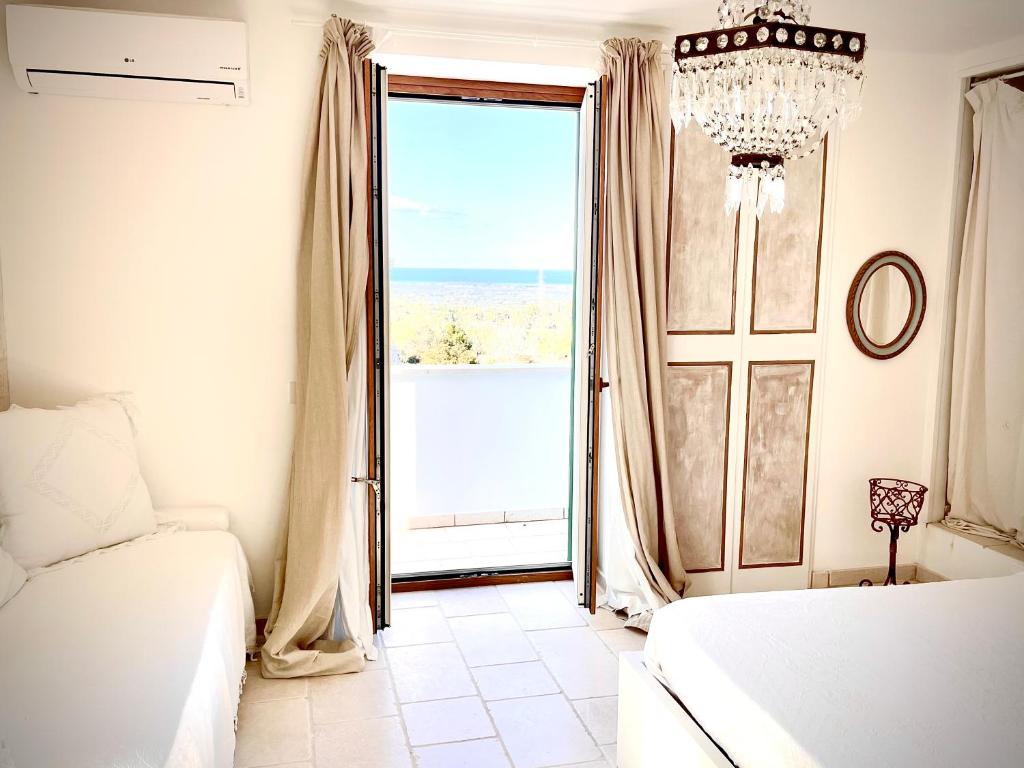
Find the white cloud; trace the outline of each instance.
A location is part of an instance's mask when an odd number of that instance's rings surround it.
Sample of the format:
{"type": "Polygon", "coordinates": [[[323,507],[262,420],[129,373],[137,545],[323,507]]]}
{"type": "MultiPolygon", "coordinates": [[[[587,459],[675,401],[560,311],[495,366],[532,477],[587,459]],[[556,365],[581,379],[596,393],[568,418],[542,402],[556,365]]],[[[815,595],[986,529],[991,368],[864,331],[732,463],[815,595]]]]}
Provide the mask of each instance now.
{"type": "Polygon", "coordinates": [[[430,206],[425,203],[415,200],[395,195],[389,195],[389,210],[394,211],[411,211],[419,213],[423,215],[430,213],[432,210],[430,206]]]}

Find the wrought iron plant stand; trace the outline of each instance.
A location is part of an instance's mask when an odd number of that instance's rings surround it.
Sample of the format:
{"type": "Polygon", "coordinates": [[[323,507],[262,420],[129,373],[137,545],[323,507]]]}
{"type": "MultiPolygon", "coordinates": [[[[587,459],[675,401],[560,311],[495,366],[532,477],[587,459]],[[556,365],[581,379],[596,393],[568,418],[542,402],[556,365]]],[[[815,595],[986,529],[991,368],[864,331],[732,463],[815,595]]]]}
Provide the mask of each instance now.
{"type": "MultiPolygon", "coordinates": [[[[877,532],[883,532],[887,526],[890,532],[889,563],[887,575],[883,585],[895,585],[898,542],[900,532],[908,533],[911,527],[917,524],[927,490],[925,486],[909,481],[887,478],[871,478],[869,482],[869,490],[872,522],[870,527],[877,532]]],[[[860,586],[873,586],[871,579],[865,579],[860,582],[860,586]]]]}

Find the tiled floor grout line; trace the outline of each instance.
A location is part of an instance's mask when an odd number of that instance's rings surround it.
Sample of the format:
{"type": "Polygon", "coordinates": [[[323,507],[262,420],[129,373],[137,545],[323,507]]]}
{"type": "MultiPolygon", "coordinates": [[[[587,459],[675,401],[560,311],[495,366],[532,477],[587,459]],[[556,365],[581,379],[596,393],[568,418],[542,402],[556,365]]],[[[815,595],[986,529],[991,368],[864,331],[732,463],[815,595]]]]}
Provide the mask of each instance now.
{"type": "MultiPolygon", "coordinates": [[[[445,619],[446,625],[452,635],[454,644],[465,666],[471,681],[487,717],[490,722],[496,738],[503,752],[508,760],[509,766],[516,766],[511,755],[484,697],[474,674],[457,639],[449,623],[449,617],[445,615],[442,607],[441,612],[445,619]]],[[[495,593],[503,605],[508,606],[499,590],[495,589],[495,593]]],[[[478,614],[482,615],[494,615],[492,614],[478,614]]]]}
{"type": "MultiPolygon", "coordinates": [[[[603,757],[603,751],[600,744],[597,739],[583,720],[573,703],[575,700],[571,698],[558,679],[543,660],[543,656],[529,637],[529,632],[527,632],[528,638],[542,664],[558,688],[560,693],[565,699],[569,705],[570,710],[582,727],[584,732],[588,734],[603,757]]],[[[593,761],[581,761],[576,764],[581,764],[593,761]]],[[[545,630],[533,630],[536,631],[547,631],[545,630]]],[[[573,765],[571,764],[562,764],[565,765],[573,765]]]]}
{"type": "MultiPolygon", "coordinates": [[[[439,602],[439,609],[452,636],[454,645],[467,670],[470,679],[494,732],[496,738],[508,760],[510,765],[514,765],[511,756],[484,698],[475,677],[472,672],[473,668],[469,664],[455,634],[452,630],[450,623],[450,618],[462,618],[460,617],[448,617],[439,602]]],[[[506,609],[504,612],[491,612],[469,615],[493,615],[508,612],[508,606],[499,590],[495,589],[495,593],[506,609]]]]}
{"type": "MultiPolygon", "coordinates": [[[[516,611],[511,607],[501,587],[491,586],[504,610],[489,609],[453,616],[446,615],[440,598],[433,593],[429,598],[434,604],[396,609],[396,612],[432,608],[438,613],[449,638],[441,641],[417,642],[389,647],[379,635],[386,674],[406,752],[414,767],[419,765],[416,749],[445,745],[496,740],[509,764],[517,768],[490,706],[494,703],[552,696],[559,696],[568,706],[569,717],[578,724],[599,752],[597,759],[558,764],[558,768],[570,768],[596,762],[609,763],[608,751],[615,743],[602,744],[577,707],[577,703],[613,698],[618,694],[594,695],[573,699],[553,671],[537,643],[537,633],[585,629],[579,636],[595,635],[599,645],[617,661],[621,651],[610,647],[602,634],[624,629],[624,623],[598,628],[563,587],[553,582],[540,582],[523,591],[535,590],[544,595],[556,592],[566,604],[574,609],[583,621],[582,625],[540,627],[525,630],[516,611]],[[456,739],[412,745],[390,652],[396,650],[449,644],[453,646],[470,679],[474,694],[422,699],[407,704],[426,704],[457,699],[476,699],[483,708],[494,735],[456,739]],[[499,662],[471,666],[451,624],[452,619],[466,619],[486,616],[510,616],[512,626],[525,637],[534,656],[532,660],[499,662]],[[537,663],[556,689],[555,693],[505,696],[489,702],[485,698],[474,670],[537,663]]],[[[307,682],[304,695],[281,696],[270,700],[282,701],[304,699],[312,764],[317,767],[318,754],[315,733],[316,727],[312,705],[313,687],[307,682]]],[[[371,717],[350,718],[339,723],[389,719],[393,715],[378,715],[371,717]]],[[[607,721],[591,715],[595,729],[607,721]]],[[[291,763],[273,763],[266,768],[283,768],[291,763]]],[[[556,610],[553,617],[558,624],[558,614],[556,610]]],[[[452,610],[466,610],[466,607],[456,607],[452,610]]]]}
{"type": "MultiPolygon", "coordinates": [[[[609,697],[591,697],[584,699],[573,700],[566,695],[572,708],[581,722],[585,730],[591,737],[601,753],[606,763],[607,759],[605,754],[604,747],[598,740],[594,733],[580,715],[572,701],[582,701],[609,697]]],[[[606,650],[610,652],[618,663],[619,657],[619,653],[610,648],[600,636],[602,632],[609,631],[615,631],[618,629],[624,629],[625,625],[612,629],[600,630],[590,624],[589,618],[584,617],[586,626],[602,643],[606,650]]],[[[557,587],[555,587],[555,591],[562,595],[571,606],[573,603],[565,592],[557,587]]],[[[582,607],[576,602],[574,606],[578,609],[582,607]]],[[[596,610],[603,610],[600,607],[596,610]]],[[[615,743],[617,742],[617,733],[615,743]]],[[[615,697],[619,694],[616,692],[615,697]]]]}
{"type": "MultiPolygon", "coordinates": [[[[573,700],[544,660],[544,657],[530,636],[532,632],[550,631],[548,629],[524,631],[538,658],[545,669],[558,688],[560,693],[568,703],[570,710],[582,727],[584,731],[592,740],[604,759],[604,753],[598,741],[582,719],[577,709],[573,704],[573,700]]],[[[573,605],[566,594],[555,585],[552,589],[563,597],[568,604],[573,605]]],[[[584,628],[596,634],[594,628],[590,626],[588,621],[584,618],[584,628]]],[[[567,629],[580,628],[578,626],[559,628],[557,627],[549,629],[567,629]]],[[[579,765],[594,761],[582,761],[575,764],[579,765]]],[[[551,585],[555,582],[547,582],[551,585]]],[[[573,764],[562,764],[564,766],[573,764]]],[[[578,603],[575,607],[579,608],[578,603]]],[[[604,762],[608,762],[605,758],[604,762]]]]}
{"type": "Polygon", "coordinates": [[[308,726],[311,761],[311,765],[316,768],[317,764],[317,757],[315,733],[315,725],[313,720],[312,701],[312,694],[311,687],[308,680],[306,686],[306,697],[308,726]]]}
{"type": "MultiPolygon", "coordinates": [[[[454,632],[450,624],[450,619],[464,617],[450,617],[445,614],[439,599],[434,606],[421,606],[425,607],[436,607],[441,616],[452,640],[434,643],[412,644],[398,647],[411,647],[415,645],[439,645],[451,643],[455,648],[466,669],[471,682],[494,733],[494,737],[500,745],[503,752],[508,759],[510,765],[515,766],[512,758],[477,683],[476,679],[454,632]]],[[[414,767],[418,763],[415,751],[408,734],[401,702],[399,700],[397,687],[390,661],[387,666],[395,697],[400,720],[414,767]]],[[[496,615],[509,612],[507,604],[499,591],[495,590],[496,594],[506,610],[467,615],[471,616],[480,615],[496,615]]],[[[422,747],[484,740],[480,738],[474,738],[420,745],[422,747]]],[[[443,699],[425,700],[417,703],[446,700],[465,697],[449,697],[449,699],[443,699]]]]}
{"type": "Polygon", "coordinates": [[[399,699],[397,686],[394,675],[389,650],[391,649],[386,646],[381,630],[377,633],[380,637],[381,645],[388,649],[384,651],[386,660],[385,667],[390,682],[395,704],[396,712],[411,764],[415,768],[417,763],[415,754],[412,747],[401,703],[399,699]]]}
{"type": "MultiPolygon", "coordinates": [[[[567,693],[558,679],[545,661],[543,655],[537,647],[531,636],[531,632],[547,630],[524,630],[513,613],[513,619],[527,638],[537,658],[558,689],[559,694],[565,699],[569,706],[570,711],[579,719],[578,714],[572,704],[572,700],[567,693]]],[[[592,736],[586,728],[585,724],[581,723],[586,733],[592,736]]],[[[557,587],[552,587],[556,592],[560,592],[557,587]]]]}
{"type": "MultiPolygon", "coordinates": [[[[563,629],[584,629],[596,635],[598,631],[588,623],[587,618],[583,618],[583,625],[576,624],[563,627],[549,627],[531,630],[524,629],[520,621],[505,599],[500,588],[495,588],[496,593],[506,607],[506,611],[501,612],[497,611],[478,614],[469,614],[467,616],[508,614],[530,644],[536,657],[536,662],[540,664],[558,689],[558,694],[547,694],[551,695],[561,695],[567,703],[571,714],[590,738],[604,759],[604,753],[598,740],[582,718],[573,703],[574,702],[550,668],[531,637],[530,633],[563,629]]],[[[515,765],[488,706],[483,697],[472,671],[472,669],[495,666],[502,666],[509,663],[470,666],[452,630],[449,622],[450,618],[465,618],[465,616],[455,617],[446,617],[439,601],[437,606],[444,619],[456,647],[467,669],[470,673],[470,677],[494,729],[496,736],[511,764],[515,765]]],[[[556,592],[571,607],[578,609],[579,605],[573,603],[565,593],[552,582],[539,583],[552,586],[534,587],[541,592],[556,592]]],[[[535,696],[521,696],[501,699],[499,701],[518,700],[537,697],[535,696]]],[[[617,657],[602,640],[601,644],[605,651],[617,657]]],[[[424,643],[423,645],[441,644],[439,643],[424,643]]],[[[592,761],[580,761],[577,765],[592,761]]],[[[467,739],[462,741],[472,741],[480,739],[467,739]]],[[[458,743],[456,742],[438,742],[442,743],[458,743]]]]}

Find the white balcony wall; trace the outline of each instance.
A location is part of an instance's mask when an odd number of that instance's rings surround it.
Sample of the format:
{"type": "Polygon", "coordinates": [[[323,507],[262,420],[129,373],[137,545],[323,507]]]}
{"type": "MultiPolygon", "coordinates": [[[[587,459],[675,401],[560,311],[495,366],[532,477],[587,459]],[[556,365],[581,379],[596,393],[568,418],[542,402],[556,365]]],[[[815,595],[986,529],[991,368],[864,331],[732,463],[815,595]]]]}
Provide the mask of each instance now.
{"type": "Polygon", "coordinates": [[[392,522],[396,528],[407,528],[410,518],[488,512],[527,511],[568,507],[569,491],[571,404],[571,368],[567,365],[391,365],[390,420],[390,481],[392,522]]]}

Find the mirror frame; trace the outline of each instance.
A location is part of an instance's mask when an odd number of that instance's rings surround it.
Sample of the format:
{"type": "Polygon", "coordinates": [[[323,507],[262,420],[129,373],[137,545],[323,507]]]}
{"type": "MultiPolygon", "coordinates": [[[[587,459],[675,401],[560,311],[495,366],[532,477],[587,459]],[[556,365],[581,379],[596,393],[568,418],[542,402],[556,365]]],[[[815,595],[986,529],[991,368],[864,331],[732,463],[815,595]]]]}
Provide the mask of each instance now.
{"type": "Polygon", "coordinates": [[[872,358],[881,360],[893,358],[908,348],[920,330],[924,318],[927,301],[927,294],[923,274],[915,262],[907,255],[899,251],[884,251],[873,256],[865,262],[853,279],[849,290],[846,311],[848,330],[855,346],[863,353],[872,358]],[[860,315],[860,304],[869,279],[884,266],[892,266],[900,270],[906,279],[911,292],[911,304],[907,319],[900,333],[888,345],[876,345],[864,330],[860,315]]]}

